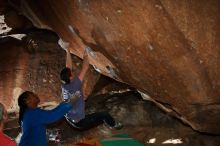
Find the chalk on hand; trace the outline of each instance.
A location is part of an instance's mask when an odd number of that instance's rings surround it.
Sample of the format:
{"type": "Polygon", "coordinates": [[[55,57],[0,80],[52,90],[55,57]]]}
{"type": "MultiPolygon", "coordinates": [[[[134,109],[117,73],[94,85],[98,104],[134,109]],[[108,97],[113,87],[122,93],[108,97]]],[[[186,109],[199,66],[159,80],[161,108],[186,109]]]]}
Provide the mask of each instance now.
{"type": "Polygon", "coordinates": [[[69,46],[69,43],[64,41],[60,38],[58,42],[58,43],[62,48],[66,50],[69,46]]]}

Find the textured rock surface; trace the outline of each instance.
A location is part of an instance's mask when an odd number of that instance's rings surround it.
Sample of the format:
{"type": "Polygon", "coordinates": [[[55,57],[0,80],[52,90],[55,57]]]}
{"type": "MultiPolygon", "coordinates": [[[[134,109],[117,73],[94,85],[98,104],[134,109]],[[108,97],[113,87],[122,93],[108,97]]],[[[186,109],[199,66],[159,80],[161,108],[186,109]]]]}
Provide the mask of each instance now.
{"type": "Polygon", "coordinates": [[[0,102],[4,103],[8,108],[8,109],[13,111],[16,110],[17,100],[17,96],[24,90],[30,90],[36,92],[41,98],[42,103],[46,102],[55,101],[59,100],[60,91],[58,89],[60,88],[59,73],[64,64],[64,52],[60,48],[54,41],[57,42],[57,38],[51,35],[45,34],[40,33],[36,33],[30,34],[25,38],[26,40],[22,42],[12,38],[1,39],[1,43],[0,64],[1,67],[0,72],[1,82],[0,89],[1,87],[0,102]],[[36,44],[40,44],[39,46],[36,44]]]}
{"type": "Polygon", "coordinates": [[[23,70],[27,67],[27,54],[22,51],[24,49],[21,44],[21,42],[15,39],[11,38],[4,38],[6,39],[1,39],[0,46],[1,44],[0,55],[0,67],[1,65],[0,72],[0,81],[1,79],[0,86],[0,101],[4,103],[8,108],[13,108],[15,95],[12,93],[16,94],[17,91],[18,93],[20,88],[15,88],[17,87],[21,87],[23,86],[22,82],[24,78],[22,78],[24,74],[23,70]]]}
{"type": "Polygon", "coordinates": [[[35,26],[52,29],[56,32],[66,41],[70,42],[72,47],[72,53],[82,57],[84,44],[89,46],[96,52],[97,56],[92,62],[102,73],[121,81],[125,82],[148,94],[153,98],[158,101],[165,104],[174,110],[194,128],[202,132],[219,133],[220,129],[218,125],[220,118],[220,100],[219,95],[220,79],[218,75],[220,72],[219,48],[220,4],[218,0],[208,1],[204,0],[188,1],[186,0],[175,2],[164,0],[140,0],[136,1],[118,0],[105,1],[75,0],[58,1],[52,0],[39,1],[29,0],[24,0],[22,4],[22,12],[31,19],[35,26]]]}
{"type": "MultiPolygon", "coordinates": [[[[29,90],[34,92],[38,94],[41,100],[41,104],[50,104],[50,102],[59,102],[61,93],[59,74],[61,70],[65,65],[65,51],[61,49],[57,43],[58,39],[56,35],[49,31],[33,30],[33,31],[28,33],[28,35],[21,41],[13,38],[7,37],[9,38],[0,39],[0,43],[1,47],[0,52],[0,78],[1,82],[0,87],[0,102],[4,103],[8,109],[8,110],[13,111],[17,110],[17,98],[20,93],[24,90],[29,90]]],[[[94,69],[89,70],[83,83],[83,89],[85,96],[89,96],[93,89],[100,76],[94,69]]],[[[82,60],[74,55],[73,60],[73,64],[75,72],[75,75],[77,75],[81,68],[82,60]]]]}

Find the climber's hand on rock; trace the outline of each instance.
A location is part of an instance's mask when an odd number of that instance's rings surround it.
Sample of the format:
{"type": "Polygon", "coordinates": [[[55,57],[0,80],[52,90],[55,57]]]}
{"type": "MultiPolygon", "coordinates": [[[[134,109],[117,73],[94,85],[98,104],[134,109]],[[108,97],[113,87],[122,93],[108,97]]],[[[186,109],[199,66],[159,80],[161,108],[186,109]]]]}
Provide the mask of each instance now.
{"type": "Polygon", "coordinates": [[[69,43],[64,41],[60,38],[58,42],[58,43],[65,51],[69,51],[69,47],[70,47],[69,43]]]}

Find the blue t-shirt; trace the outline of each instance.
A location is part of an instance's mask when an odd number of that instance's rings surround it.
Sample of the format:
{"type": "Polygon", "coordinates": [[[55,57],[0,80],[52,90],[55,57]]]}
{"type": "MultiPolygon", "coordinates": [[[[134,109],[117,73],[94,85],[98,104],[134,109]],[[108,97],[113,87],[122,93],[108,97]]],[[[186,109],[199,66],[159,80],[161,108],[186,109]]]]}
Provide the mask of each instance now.
{"type": "Polygon", "coordinates": [[[22,127],[22,136],[20,142],[18,146],[46,146],[46,125],[50,123],[52,123],[62,118],[66,112],[67,113],[72,107],[72,104],[68,103],[62,103],[52,110],[43,110],[39,108],[33,109],[27,109],[24,114],[21,127],[22,127]]]}
{"type": "Polygon", "coordinates": [[[80,96],[78,100],[74,103],[73,104],[73,108],[68,112],[66,116],[72,120],[72,121],[76,123],[80,121],[81,119],[85,118],[85,103],[84,98],[83,96],[81,86],[82,88],[82,83],[78,76],[75,79],[71,80],[69,84],[63,84],[61,88],[62,90],[62,96],[64,101],[67,100],[73,96],[76,92],[80,92],[80,96]]]}

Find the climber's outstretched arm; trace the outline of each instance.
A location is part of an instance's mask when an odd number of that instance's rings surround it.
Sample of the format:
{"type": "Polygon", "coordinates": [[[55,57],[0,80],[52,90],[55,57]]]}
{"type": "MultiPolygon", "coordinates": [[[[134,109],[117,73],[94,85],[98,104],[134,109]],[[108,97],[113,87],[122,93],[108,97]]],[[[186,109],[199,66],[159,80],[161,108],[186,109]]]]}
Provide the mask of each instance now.
{"type": "Polygon", "coordinates": [[[87,73],[89,66],[89,62],[88,55],[86,51],[84,51],[83,62],[82,68],[79,74],[79,76],[78,76],[81,81],[83,81],[84,78],[86,73],[87,73]]]}
{"type": "Polygon", "coordinates": [[[66,67],[70,68],[72,72],[73,68],[72,59],[71,57],[70,48],[66,48],[66,67]]]}

